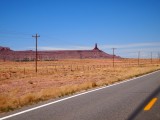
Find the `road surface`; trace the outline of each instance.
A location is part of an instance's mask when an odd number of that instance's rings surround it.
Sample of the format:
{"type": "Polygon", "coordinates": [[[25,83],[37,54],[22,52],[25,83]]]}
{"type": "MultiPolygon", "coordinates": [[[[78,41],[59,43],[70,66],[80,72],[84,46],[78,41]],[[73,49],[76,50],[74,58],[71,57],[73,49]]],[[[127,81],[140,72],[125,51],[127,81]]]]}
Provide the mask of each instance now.
{"type": "Polygon", "coordinates": [[[129,80],[127,82],[123,82],[91,91],[85,93],[77,94],[73,96],[65,97],[58,100],[51,100],[46,103],[42,103],[11,112],[0,116],[0,120],[42,120],[160,120],[160,71],[159,71],[140,77],[129,80]]]}

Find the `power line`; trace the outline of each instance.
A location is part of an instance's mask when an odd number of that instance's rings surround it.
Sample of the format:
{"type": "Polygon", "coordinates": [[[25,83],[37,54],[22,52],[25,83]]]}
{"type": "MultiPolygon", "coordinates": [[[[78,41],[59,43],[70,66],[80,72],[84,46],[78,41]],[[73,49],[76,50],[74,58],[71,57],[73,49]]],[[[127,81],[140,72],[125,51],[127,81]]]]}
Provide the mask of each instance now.
{"type": "Polygon", "coordinates": [[[113,52],[113,68],[114,66],[114,56],[115,58],[114,52],[116,48],[112,48],[113,52]]]}
{"type": "Polygon", "coordinates": [[[0,30],[1,35],[2,34],[4,34],[9,35],[7,34],[12,35],[33,35],[30,33],[19,32],[13,31],[4,31],[0,30]]]}
{"type": "Polygon", "coordinates": [[[160,52],[158,52],[158,57],[160,63],[160,52]]]}
{"type": "Polygon", "coordinates": [[[0,39],[4,39],[2,40],[7,39],[11,39],[9,40],[14,39],[30,39],[31,34],[23,33],[7,33],[9,32],[5,33],[7,32],[1,32],[0,30],[0,39]]]}
{"type": "Polygon", "coordinates": [[[151,65],[152,63],[152,51],[151,53],[151,65]]]}
{"type": "Polygon", "coordinates": [[[140,63],[140,50],[138,53],[138,66],[140,63]]]}
{"type": "Polygon", "coordinates": [[[36,34],[35,36],[31,36],[36,38],[36,68],[35,69],[37,74],[37,59],[38,55],[37,50],[37,46],[38,42],[37,44],[38,40],[37,42],[38,38],[39,37],[41,37],[36,34]]]}

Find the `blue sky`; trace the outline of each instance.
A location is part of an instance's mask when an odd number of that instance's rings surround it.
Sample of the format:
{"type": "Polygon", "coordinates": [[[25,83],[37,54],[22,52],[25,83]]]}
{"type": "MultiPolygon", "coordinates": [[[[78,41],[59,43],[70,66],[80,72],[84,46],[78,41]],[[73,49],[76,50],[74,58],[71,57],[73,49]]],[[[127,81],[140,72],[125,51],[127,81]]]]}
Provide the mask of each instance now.
{"type": "Polygon", "coordinates": [[[108,53],[112,53],[112,47],[116,47],[116,53],[123,56],[129,56],[133,57],[136,56],[138,51],[142,52],[144,57],[146,56],[150,56],[150,52],[154,52],[155,58],[160,49],[160,0],[0,0],[0,46],[6,46],[11,48],[15,50],[23,50],[34,49],[35,43],[35,38],[31,37],[37,33],[41,36],[38,40],[39,50],[74,49],[92,49],[95,43],[98,43],[99,47],[103,50],[108,53]]]}

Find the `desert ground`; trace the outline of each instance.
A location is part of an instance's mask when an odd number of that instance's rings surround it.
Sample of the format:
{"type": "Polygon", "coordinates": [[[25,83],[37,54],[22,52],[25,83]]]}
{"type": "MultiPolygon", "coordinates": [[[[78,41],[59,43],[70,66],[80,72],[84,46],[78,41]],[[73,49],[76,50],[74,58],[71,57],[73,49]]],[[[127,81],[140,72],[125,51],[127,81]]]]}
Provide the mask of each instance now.
{"type": "Polygon", "coordinates": [[[29,62],[22,62],[0,61],[0,113],[6,112],[23,107],[23,106],[37,103],[37,102],[46,100],[60,97],[89,89],[95,87],[112,84],[116,82],[139,76],[153,71],[160,70],[160,63],[159,59],[140,59],[138,63],[138,59],[116,59],[113,67],[112,59],[77,59],[73,60],[68,60],[46,61],[38,61],[38,73],[35,72],[35,61],[29,62]]]}

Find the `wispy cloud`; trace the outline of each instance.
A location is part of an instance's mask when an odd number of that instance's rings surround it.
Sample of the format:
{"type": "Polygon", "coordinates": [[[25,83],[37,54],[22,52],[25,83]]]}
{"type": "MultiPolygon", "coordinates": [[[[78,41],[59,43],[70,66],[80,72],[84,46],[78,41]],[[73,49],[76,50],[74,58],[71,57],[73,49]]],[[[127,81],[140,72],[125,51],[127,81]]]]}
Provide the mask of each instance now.
{"type": "Polygon", "coordinates": [[[40,46],[39,45],[38,50],[67,50],[67,48],[66,47],[60,48],[62,47],[57,47],[45,46],[40,46]]]}
{"type": "MultiPolygon", "coordinates": [[[[93,47],[85,46],[66,46],[62,47],[52,46],[40,46],[39,45],[38,50],[89,50],[93,49],[93,47]]],[[[27,49],[32,49],[32,50],[36,48],[34,47],[30,47],[27,49]]]]}
{"type": "Polygon", "coordinates": [[[125,44],[111,45],[101,45],[102,50],[103,49],[114,48],[123,48],[121,49],[126,48],[131,48],[144,47],[151,47],[152,46],[157,47],[155,46],[160,47],[160,42],[151,42],[149,43],[139,43],[125,44]]]}

